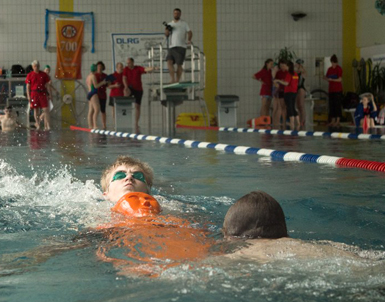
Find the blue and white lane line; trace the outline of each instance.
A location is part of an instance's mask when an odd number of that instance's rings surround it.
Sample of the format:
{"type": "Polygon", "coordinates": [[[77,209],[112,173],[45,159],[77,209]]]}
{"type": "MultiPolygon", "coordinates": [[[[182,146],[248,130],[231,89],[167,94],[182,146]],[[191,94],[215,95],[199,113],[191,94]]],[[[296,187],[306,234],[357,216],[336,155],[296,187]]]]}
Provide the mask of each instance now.
{"type": "Polygon", "coordinates": [[[195,141],[164,137],[143,135],[103,130],[94,130],[74,126],[70,126],[70,130],[76,130],[106,135],[129,138],[140,140],[156,141],[161,143],[178,144],[194,148],[209,148],[221,151],[238,154],[255,154],[263,156],[268,156],[274,159],[279,160],[286,161],[307,162],[323,164],[327,164],[339,167],[357,168],[381,172],[385,172],[385,163],[373,161],[352,159],[332,156],[310,154],[294,152],[278,151],[270,149],[265,149],[243,146],[239,146],[215,143],[195,141]]]}
{"type": "Polygon", "coordinates": [[[385,135],[365,134],[344,133],[340,132],[321,132],[317,131],[313,132],[307,131],[278,130],[257,129],[249,128],[222,127],[218,127],[218,131],[227,132],[237,132],[258,133],[276,135],[284,135],[299,136],[306,137],[304,136],[325,137],[331,138],[350,139],[366,139],[381,140],[385,140],[385,135]]]}
{"type": "MultiPolygon", "coordinates": [[[[258,148],[245,146],[240,146],[217,143],[205,142],[164,137],[118,132],[98,129],[89,131],[92,133],[115,136],[140,140],[155,141],[160,143],[182,145],[193,148],[212,149],[238,154],[257,154],[257,155],[270,157],[276,160],[288,161],[307,162],[335,165],[343,157],[338,157],[323,155],[308,154],[304,153],[280,151],[269,149],[258,148]]],[[[75,130],[83,130],[78,128],[75,130]]]]}

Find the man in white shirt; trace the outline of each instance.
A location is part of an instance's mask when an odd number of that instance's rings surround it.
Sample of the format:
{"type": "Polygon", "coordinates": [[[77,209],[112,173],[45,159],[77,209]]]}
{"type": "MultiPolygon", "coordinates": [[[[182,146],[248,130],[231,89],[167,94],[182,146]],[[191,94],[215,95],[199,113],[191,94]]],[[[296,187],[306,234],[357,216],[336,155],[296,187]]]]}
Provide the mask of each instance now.
{"type": "Polygon", "coordinates": [[[191,45],[192,33],[188,24],[184,21],[180,19],[181,15],[181,11],[179,8],[175,8],[173,12],[174,20],[169,23],[165,30],[165,34],[169,40],[169,48],[167,57],[167,61],[170,75],[171,79],[171,83],[179,82],[183,71],[182,67],[185,57],[187,44],[191,45]],[[177,64],[176,79],[175,78],[175,73],[174,64],[177,64]],[[186,33],[187,35],[187,43],[186,42],[186,33]],[[171,31],[169,27],[173,28],[171,31]]]}

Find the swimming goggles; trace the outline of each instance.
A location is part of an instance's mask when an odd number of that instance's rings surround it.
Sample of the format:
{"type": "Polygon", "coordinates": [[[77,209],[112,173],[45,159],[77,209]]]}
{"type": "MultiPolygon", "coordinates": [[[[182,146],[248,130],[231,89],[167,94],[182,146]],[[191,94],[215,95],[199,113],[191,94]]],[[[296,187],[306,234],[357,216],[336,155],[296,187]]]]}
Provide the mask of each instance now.
{"type": "MultiPolygon", "coordinates": [[[[146,183],[145,177],[143,173],[140,171],[134,171],[136,172],[132,172],[131,174],[133,178],[142,182],[146,183]]],[[[115,173],[111,181],[112,182],[118,180],[120,180],[126,178],[126,177],[128,173],[127,173],[123,171],[119,171],[115,173]]]]}

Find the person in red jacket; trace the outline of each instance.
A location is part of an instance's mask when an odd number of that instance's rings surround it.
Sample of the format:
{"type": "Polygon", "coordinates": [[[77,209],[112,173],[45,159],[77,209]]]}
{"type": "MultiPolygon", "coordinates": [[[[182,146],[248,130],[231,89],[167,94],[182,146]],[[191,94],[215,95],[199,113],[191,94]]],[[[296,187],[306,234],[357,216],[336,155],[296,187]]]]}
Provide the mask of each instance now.
{"type": "Polygon", "coordinates": [[[150,72],[158,68],[153,67],[149,67],[145,68],[141,66],[134,65],[134,58],[127,58],[127,66],[124,68],[123,73],[124,95],[127,96],[131,96],[131,95],[135,97],[135,107],[136,111],[135,120],[135,128],[136,133],[139,133],[139,123],[141,103],[142,98],[143,94],[143,89],[141,77],[144,73],[150,72]]]}
{"type": "Polygon", "coordinates": [[[272,59],[267,59],[264,64],[263,68],[258,72],[254,74],[253,78],[257,80],[262,83],[260,91],[261,101],[260,117],[261,116],[269,116],[270,114],[269,110],[271,105],[272,95],[272,68],[274,63],[272,59]]]}
{"type": "Polygon", "coordinates": [[[290,61],[286,64],[288,65],[284,64],[285,68],[288,71],[284,80],[275,80],[274,82],[285,86],[284,91],[284,98],[289,119],[290,123],[290,129],[294,131],[296,123],[299,127],[299,119],[298,114],[295,108],[295,102],[297,94],[299,77],[297,73],[294,70],[294,63],[290,61]]]}
{"type": "Polygon", "coordinates": [[[30,108],[34,110],[35,126],[37,130],[39,130],[41,120],[39,116],[39,110],[42,109],[44,114],[44,120],[45,130],[50,130],[50,115],[48,103],[50,97],[48,91],[48,86],[50,81],[50,77],[44,72],[40,70],[40,65],[39,61],[35,60],[31,63],[33,70],[27,76],[25,81],[26,85],[27,97],[30,103],[30,108]]]}
{"type": "MultiPolygon", "coordinates": [[[[100,113],[101,111],[103,129],[105,130],[106,128],[106,110],[107,92],[106,94],[107,84],[100,86],[97,91],[98,96],[100,105],[100,113]]],[[[103,62],[99,61],[96,65],[97,66],[97,70],[95,74],[97,81],[97,83],[100,83],[106,79],[107,75],[103,71],[105,70],[105,66],[103,62]]]]}
{"type": "Polygon", "coordinates": [[[342,69],[338,64],[338,57],[334,54],[330,59],[332,66],[328,68],[328,70],[324,79],[329,82],[329,115],[330,121],[329,126],[336,127],[340,126],[340,119],[342,115],[342,100],[343,96],[342,79],[342,73],[343,73],[342,69]]]}
{"type": "Polygon", "coordinates": [[[113,98],[115,97],[124,96],[123,72],[123,67],[124,69],[123,63],[120,62],[116,64],[116,70],[113,75],[115,79],[108,87],[110,90],[110,96],[109,105],[112,106],[112,113],[114,120],[115,118],[114,102],[113,98]]]}

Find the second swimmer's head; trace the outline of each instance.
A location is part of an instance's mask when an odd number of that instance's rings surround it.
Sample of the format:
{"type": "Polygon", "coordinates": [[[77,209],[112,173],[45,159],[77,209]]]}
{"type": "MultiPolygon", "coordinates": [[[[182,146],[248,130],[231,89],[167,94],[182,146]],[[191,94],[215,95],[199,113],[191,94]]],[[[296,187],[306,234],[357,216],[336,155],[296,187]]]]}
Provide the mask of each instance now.
{"type": "Polygon", "coordinates": [[[90,68],[91,73],[92,72],[96,72],[97,71],[97,67],[96,64],[92,64],[90,68]]]}

